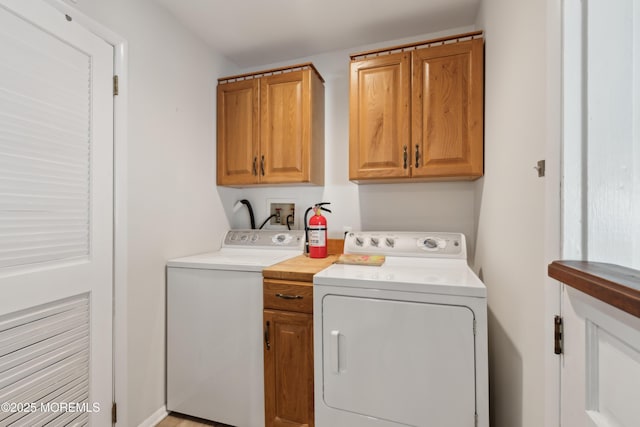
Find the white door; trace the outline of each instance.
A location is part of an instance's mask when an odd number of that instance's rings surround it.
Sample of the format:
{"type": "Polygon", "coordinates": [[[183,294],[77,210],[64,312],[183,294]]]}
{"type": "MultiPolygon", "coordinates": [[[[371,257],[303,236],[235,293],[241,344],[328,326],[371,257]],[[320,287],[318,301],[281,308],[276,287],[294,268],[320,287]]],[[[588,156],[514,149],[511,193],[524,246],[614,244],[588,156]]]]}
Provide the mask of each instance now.
{"type": "MultiPolygon", "coordinates": [[[[322,299],[323,398],[326,405],[346,415],[342,418],[338,415],[331,420],[337,425],[354,425],[353,414],[385,420],[392,425],[459,427],[471,427],[475,425],[476,407],[474,325],[474,314],[468,307],[459,306],[329,295],[322,299]]],[[[374,425],[363,421],[363,425],[374,425]]]]}
{"type": "MultiPolygon", "coordinates": [[[[563,258],[609,263],[639,269],[640,264],[640,138],[640,3],[636,0],[563,0],[563,258]]],[[[564,339],[561,374],[560,421],[562,426],[634,427],[640,425],[640,391],[640,320],[567,286],[563,286],[561,301],[564,330],[564,339]]]]}
{"type": "Polygon", "coordinates": [[[113,100],[112,95],[113,47],[43,1],[0,0],[0,172],[0,402],[4,404],[0,413],[0,424],[39,425],[50,422],[54,425],[110,425],[112,393],[112,346],[113,100]]]}
{"type": "Polygon", "coordinates": [[[593,298],[575,289],[565,285],[563,291],[564,340],[561,376],[562,391],[561,396],[561,425],[568,427],[636,427],[640,421],[639,391],[640,377],[640,319],[593,298]]]}

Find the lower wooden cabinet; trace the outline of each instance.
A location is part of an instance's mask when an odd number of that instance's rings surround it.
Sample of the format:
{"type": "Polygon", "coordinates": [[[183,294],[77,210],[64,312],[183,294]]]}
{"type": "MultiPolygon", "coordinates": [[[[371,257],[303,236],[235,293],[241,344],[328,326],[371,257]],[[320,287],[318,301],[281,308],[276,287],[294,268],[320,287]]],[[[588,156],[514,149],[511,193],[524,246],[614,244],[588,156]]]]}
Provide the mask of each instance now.
{"type": "Polygon", "coordinates": [[[314,391],[313,330],[313,283],[265,279],[263,288],[264,314],[264,360],[265,402],[265,427],[314,427],[314,391]]]}
{"type": "MultiPolygon", "coordinates": [[[[313,332],[313,275],[334,263],[338,257],[332,255],[323,259],[314,259],[301,255],[263,269],[264,341],[265,422],[265,427],[314,427],[314,355],[313,332]]],[[[343,242],[330,239],[329,244],[330,253],[342,253],[343,242]]]]}
{"type": "Polygon", "coordinates": [[[314,427],[313,390],[313,314],[264,309],[264,329],[265,337],[264,354],[265,376],[265,427],[314,427]]]}

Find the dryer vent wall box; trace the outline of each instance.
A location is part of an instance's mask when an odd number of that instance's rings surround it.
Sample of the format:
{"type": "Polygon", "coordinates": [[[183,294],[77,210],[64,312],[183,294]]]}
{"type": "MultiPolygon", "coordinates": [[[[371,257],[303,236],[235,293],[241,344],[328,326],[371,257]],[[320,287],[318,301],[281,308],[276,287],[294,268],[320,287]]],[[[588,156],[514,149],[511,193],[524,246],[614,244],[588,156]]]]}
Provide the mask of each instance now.
{"type": "Polygon", "coordinates": [[[355,265],[335,264],[314,275],[314,370],[316,427],[340,426],[387,427],[412,425],[425,426],[488,427],[487,311],[485,286],[467,265],[465,236],[459,233],[349,232],[345,240],[345,254],[385,254],[385,263],[378,267],[355,265]]]}

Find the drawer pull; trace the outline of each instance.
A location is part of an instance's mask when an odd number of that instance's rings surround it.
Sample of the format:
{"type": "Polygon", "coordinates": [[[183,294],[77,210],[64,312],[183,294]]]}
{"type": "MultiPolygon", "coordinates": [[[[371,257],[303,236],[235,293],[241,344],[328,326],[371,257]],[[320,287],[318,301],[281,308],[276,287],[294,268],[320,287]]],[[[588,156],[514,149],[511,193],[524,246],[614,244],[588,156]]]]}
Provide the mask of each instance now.
{"type": "Polygon", "coordinates": [[[291,295],[279,293],[276,293],[275,295],[276,297],[288,300],[297,299],[303,299],[303,296],[299,295],[291,295]]]}

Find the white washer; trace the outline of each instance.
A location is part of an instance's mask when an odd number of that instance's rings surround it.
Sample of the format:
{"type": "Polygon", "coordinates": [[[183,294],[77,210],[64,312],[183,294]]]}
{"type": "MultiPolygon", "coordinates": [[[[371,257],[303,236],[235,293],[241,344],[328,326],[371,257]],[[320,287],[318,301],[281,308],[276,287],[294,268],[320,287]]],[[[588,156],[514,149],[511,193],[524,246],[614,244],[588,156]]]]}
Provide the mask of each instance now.
{"type": "Polygon", "coordinates": [[[167,410],[173,411],[240,427],[264,427],[264,403],[262,329],[263,304],[262,299],[262,268],[301,254],[304,244],[304,233],[300,230],[285,231],[231,230],[226,234],[220,251],[175,259],[168,261],[167,302],[167,410]]]}
{"type": "Polygon", "coordinates": [[[348,234],[345,240],[345,253],[387,255],[383,266],[371,266],[334,264],[314,276],[315,427],[389,427],[393,426],[488,427],[487,319],[485,286],[467,265],[465,236],[457,233],[395,232],[361,232],[348,234]]]}

